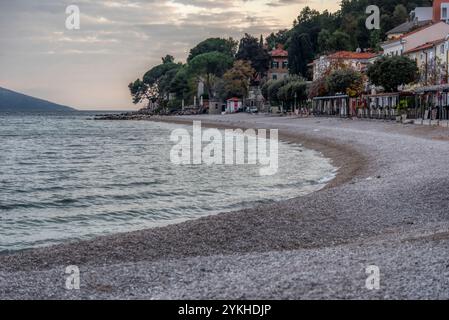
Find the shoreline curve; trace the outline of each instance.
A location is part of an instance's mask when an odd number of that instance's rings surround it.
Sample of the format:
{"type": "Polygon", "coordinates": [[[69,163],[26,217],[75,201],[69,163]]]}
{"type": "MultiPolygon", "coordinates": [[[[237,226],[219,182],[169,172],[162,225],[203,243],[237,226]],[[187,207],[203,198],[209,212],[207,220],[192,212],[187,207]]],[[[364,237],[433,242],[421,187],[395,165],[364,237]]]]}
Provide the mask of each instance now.
{"type": "Polygon", "coordinates": [[[449,188],[449,174],[444,160],[449,158],[449,132],[438,128],[421,128],[413,126],[400,126],[393,123],[329,118],[297,119],[293,117],[277,118],[258,116],[227,116],[214,118],[198,116],[181,119],[190,122],[196,118],[215,126],[265,128],[278,127],[283,139],[300,143],[331,158],[340,169],[336,179],[326,188],[302,197],[233,212],[204,217],[175,225],[98,238],[91,240],[26,251],[0,257],[0,297],[5,297],[14,290],[19,297],[100,298],[126,298],[129,293],[134,297],[175,299],[236,298],[263,299],[338,298],[449,298],[449,281],[445,276],[449,262],[449,218],[446,193],[449,188]],[[78,265],[90,276],[89,285],[81,293],[68,293],[49,276],[59,274],[66,265],[78,265]],[[382,291],[375,292],[364,290],[364,265],[379,264],[389,279],[382,291]],[[33,278],[48,284],[47,289],[25,286],[33,278]],[[107,284],[107,291],[99,289],[94,283],[107,284]],[[142,277],[144,282],[135,283],[136,276],[142,277]]]}

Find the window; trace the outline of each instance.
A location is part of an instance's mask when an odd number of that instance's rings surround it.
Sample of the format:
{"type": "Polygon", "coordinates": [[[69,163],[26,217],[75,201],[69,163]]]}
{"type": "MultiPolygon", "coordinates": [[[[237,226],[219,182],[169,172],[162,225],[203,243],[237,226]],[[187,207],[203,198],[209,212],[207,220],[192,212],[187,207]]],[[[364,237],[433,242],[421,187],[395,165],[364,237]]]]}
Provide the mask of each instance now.
{"type": "Polygon", "coordinates": [[[283,61],[283,63],[282,67],[285,69],[289,68],[288,67],[288,61],[283,61]]]}
{"type": "Polygon", "coordinates": [[[272,64],[272,68],[274,69],[278,69],[279,67],[279,62],[275,61],[273,61],[272,64]]]}
{"type": "Polygon", "coordinates": [[[449,4],[447,3],[442,3],[441,6],[441,20],[446,20],[446,22],[449,18],[449,4]]]}
{"type": "Polygon", "coordinates": [[[277,75],[275,74],[273,74],[272,77],[273,80],[277,80],[277,75]]]}

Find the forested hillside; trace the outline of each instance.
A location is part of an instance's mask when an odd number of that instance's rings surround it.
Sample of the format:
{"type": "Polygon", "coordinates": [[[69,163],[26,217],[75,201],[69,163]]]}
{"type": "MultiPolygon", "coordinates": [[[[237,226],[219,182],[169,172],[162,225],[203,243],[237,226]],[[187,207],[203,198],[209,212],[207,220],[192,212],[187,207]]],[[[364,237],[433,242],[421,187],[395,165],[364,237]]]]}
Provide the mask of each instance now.
{"type": "Polygon", "coordinates": [[[76,111],[74,109],[47,101],[5,89],[0,87],[0,112],[49,112],[72,111],[76,111]]]}
{"type": "Polygon", "coordinates": [[[267,39],[268,44],[272,47],[277,43],[284,44],[289,51],[290,61],[290,72],[296,74],[305,74],[307,70],[307,63],[319,54],[339,50],[356,50],[357,48],[366,49],[370,48],[374,50],[379,49],[379,44],[385,37],[385,33],[396,26],[406,21],[409,17],[409,12],[418,6],[431,6],[432,2],[428,0],[416,0],[412,1],[402,0],[343,0],[339,11],[332,13],[325,11],[321,13],[308,7],[304,8],[293,23],[293,27],[289,30],[284,30],[271,34],[267,39]],[[381,12],[381,30],[367,30],[365,23],[367,16],[365,12],[368,5],[377,5],[381,12]]]}

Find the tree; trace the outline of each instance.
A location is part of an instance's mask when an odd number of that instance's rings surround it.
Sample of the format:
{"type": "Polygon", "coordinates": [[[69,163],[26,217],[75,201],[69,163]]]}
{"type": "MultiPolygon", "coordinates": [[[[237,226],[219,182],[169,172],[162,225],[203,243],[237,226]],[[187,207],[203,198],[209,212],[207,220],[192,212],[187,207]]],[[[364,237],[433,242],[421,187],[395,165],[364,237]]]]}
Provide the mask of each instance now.
{"type": "Polygon", "coordinates": [[[406,22],[409,17],[408,11],[406,7],[404,5],[400,4],[397,4],[395,8],[393,14],[393,18],[395,21],[397,25],[399,25],[405,22],[406,22]]]}
{"type": "Polygon", "coordinates": [[[152,88],[141,80],[139,79],[138,79],[133,82],[132,82],[128,85],[132,98],[134,104],[138,104],[144,102],[146,99],[148,103],[148,106],[150,102],[155,102],[157,98],[157,92],[154,91],[154,88],[152,88]]]}
{"type": "Polygon", "coordinates": [[[307,92],[308,88],[307,82],[302,78],[296,75],[291,75],[283,79],[272,80],[267,81],[261,88],[262,94],[266,100],[270,102],[273,105],[277,105],[282,103],[286,106],[290,106],[293,107],[295,101],[299,104],[307,100],[308,96],[307,92]]]}
{"type": "Polygon", "coordinates": [[[154,67],[147,72],[143,77],[143,81],[148,87],[152,88],[152,90],[157,97],[157,100],[161,101],[168,98],[169,90],[169,85],[172,80],[176,74],[177,70],[183,65],[170,62],[170,59],[166,62],[154,67]]]}
{"type": "Polygon", "coordinates": [[[333,33],[332,34],[329,40],[328,45],[332,50],[333,51],[349,51],[352,49],[351,46],[351,37],[346,33],[338,30],[333,33]]]}
{"type": "Polygon", "coordinates": [[[377,61],[368,68],[367,74],[371,82],[377,86],[381,86],[388,92],[393,92],[397,90],[398,86],[402,85],[406,85],[416,81],[419,76],[419,71],[416,62],[407,57],[401,56],[396,56],[392,57],[383,57],[377,61]]]}
{"type": "Polygon", "coordinates": [[[363,77],[361,73],[349,68],[345,69],[337,70],[333,72],[326,78],[327,86],[330,94],[347,94],[350,96],[357,96],[363,92],[363,87],[364,81],[363,77]]]}
{"type": "Polygon", "coordinates": [[[278,91],[278,97],[284,104],[292,107],[296,107],[297,103],[301,103],[307,100],[307,83],[302,79],[298,77],[293,76],[288,79],[285,83],[278,91]]]}
{"type": "Polygon", "coordinates": [[[309,88],[308,96],[312,99],[312,98],[324,96],[328,95],[329,91],[327,78],[323,76],[313,81],[309,88]]]}
{"type": "Polygon", "coordinates": [[[306,77],[308,68],[307,67],[308,63],[313,59],[313,53],[311,44],[309,36],[306,34],[301,34],[294,32],[291,38],[290,44],[288,49],[289,57],[288,61],[289,65],[290,73],[300,75],[306,77]]]}
{"type": "Polygon", "coordinates": [[[227,39],[217,38],[210,38],[201,42],[189,51],[190,53],[186,61],[189,62],[194,58],[199,55],[206,53],[215,52],[219,52],[227,55],[234,58],[238,44],[239,43],[231,38],[227,39]]]}
{"type": "Polygon", "coordinates": [[[310,23],[316,20],[320,15],[319,11],[312,9],[308,6],[302,9],[302,10],[295,21],[294,22],[294,26],[297,26],[303,24],[310,23]]]}
{"type": "Polygon", "coordinates": [[[176,74],[170,83],[170,92],[174,93],[177,99],[181,100],[184,99],[188,99],[195,94],[193,93],[194,89],[194,84],[191,77],[189,75],[188,65],[184,65],[179,69],[178,69],[176,74]]]}
{"type": "MultiPolygon", "coordinates": [[[[293,39],[294,34],[299,35],[307,35],[310,48],[310,53],[312,57],[319,53],[318,44],[318,36],[320,32],[324,29],[331,30],[337,30],[340,26],[338,25],[339,13],[332,14],[327,11],[321,13],[306,6],[301,12],[297,19],[295,20],[293,29],[289,31],[290,37],[287,46],[289,47],[293,39]]],[[[305,62],[306,65],[309,62],[305,62]]]]}
{"type": "Polygon", "coordinates": [[[263,47],[258,40],[258,39],[248,34],[244,34],[246,35],[241,39],[240,43],[236,57],[237,60],[241,60],[250,61],[252,68],[256,71],[253,78],[257,78],[258,75],[262,77],[262,76],[266,75],[269,66],[270,56],[266,48],[263,47]]]}
{"type": "Polygon", "coordinates": [[[176,65],[176,67],[174,67],[168,70],[165,74],[161,76],[157,84],[158,85],[158,89],[164,100],[170,99],[169,98],[169,94],[172,93],[171,90],[171,84],[178,72],[181,67],[181,65],[176,65]]]}
{"type": "Polygon", "coordinates": [[[176,74],[176,70],[180,68],[183,65],[174,63],[174,58],[168,55],[162,59],[163,63],[152,68],[143,76],[142,80],[138,79],[128,85],[134,104],[137,104],[147,100],[149,106],[149,103],[158,101],[159,103],[168,98],[170,83],[176,74]]]}
{"type": "Polygon", "coordinates": [[[370,48],[376,52],[381,51],[381,49],[382,49],[380,45],[381,41],[381,35],[380,30],[372,30],[370,34],[370,38],[369,43],[370,48]]]}
{"type": "Polygon", "coordinates": [[[162,57],[162,60],[163,64],[172,63],[174,63],[174,59],[175,60],[173,56],[171,55],[167,55],[164,57],[162,57]]]}
{"type": "Polygon", "coordinates": [[[284,46],[284,48],[289,38],[289,30],[287,29],[283,29],[285,30],[281,30],[276,33],[272,33],[266,38],[266,42],[268,46],[270,49],[275,48],[280,44],[284,46]]]}
{"type": "Polygon", "coordinates": [[[326,29],[322,29],[318,36],[318,48],[320,53],[325,53],[331,51],[331,50],[329,47],[330,39],[332,35],[330,31],[326,29]]]}
{"type": "Polygon", "coordinates": [[[318,45],[320,52],[330,52],[339,51],[344,50],[342,51],[347,51],[351,50],[351,37],[346,33],[338,30],[331,34],[328,30],[324,29],[318,34],[318,45]]]}
{"type": "Polygon", "coordinates": [[[226,72],[223,77],[224,85],[224,92],[223,96],[226,98],[236,97],[243,98],[247,96],[249,91],[250,81],[251,78],[254,74],[255,70],[251,66],[250,62],[242,60],[238,60],[234,62],[233,67],[226,72]]]}
{"type": "Polygon", "coordinates": [[[167,62],[156,66],[151,69],[144,74],[143,78],[143,82],[144,82],[149,85],[151,85],[157,83],[161,78],[163,76],[169,71],[173,69],[176,69],[181,67],[181,65],[171,62],[167,62]]]}
{"type": "Polygon", "coordinates": [[[263,85],[261,90],[263,95],[265,99],[271,103],[273,105],[279,104],[281,100],[279,98],[279,89],[285,85],[286,83],[286,79],[279,79],[275,80],[270,80],[268,81],[263,85]]]}
{"type": "Polygon", "coordinates": [[[196,76],[198,81],[203,81],[207,92],[210,98],[214,97],[215,95],[213,90],[216,79],[223,76],[224,73],[231,67],[233,63],[233,59],[229,56],[225,54],[218,52],[211,52],[207,53],[201,54],[191,60],[188,65],[190,75],[196,76]]]}

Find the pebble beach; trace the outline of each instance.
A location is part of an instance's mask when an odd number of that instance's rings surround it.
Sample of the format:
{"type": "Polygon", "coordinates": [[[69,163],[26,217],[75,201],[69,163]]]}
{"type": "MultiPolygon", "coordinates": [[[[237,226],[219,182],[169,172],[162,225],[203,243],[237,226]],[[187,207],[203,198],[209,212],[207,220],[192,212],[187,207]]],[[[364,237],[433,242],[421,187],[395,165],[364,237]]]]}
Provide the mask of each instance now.
{"type": "Polygon", "coordinates": [[[449,128],[397,124],[392,122],[323,118],[271,117],[260,115],[239,114],[220,116],[190,116],[163,118],[155,120],[184,123],[200,119],[206,126],[217,127],[279,129],[281,139],[301,144],[330,158],[339,170],[336,178],[323,189],[305,196],[234,212],[210,216],[173,225],[15,253],[0,256],[0,299],[449,299],[449,128]],[[69,291],[65,287],[65,267],[76,264],[81,270],[81,289],[69,291]],[[366,268],[372,264],[380,268],[380,290],[366,289],[366,268]]]}

